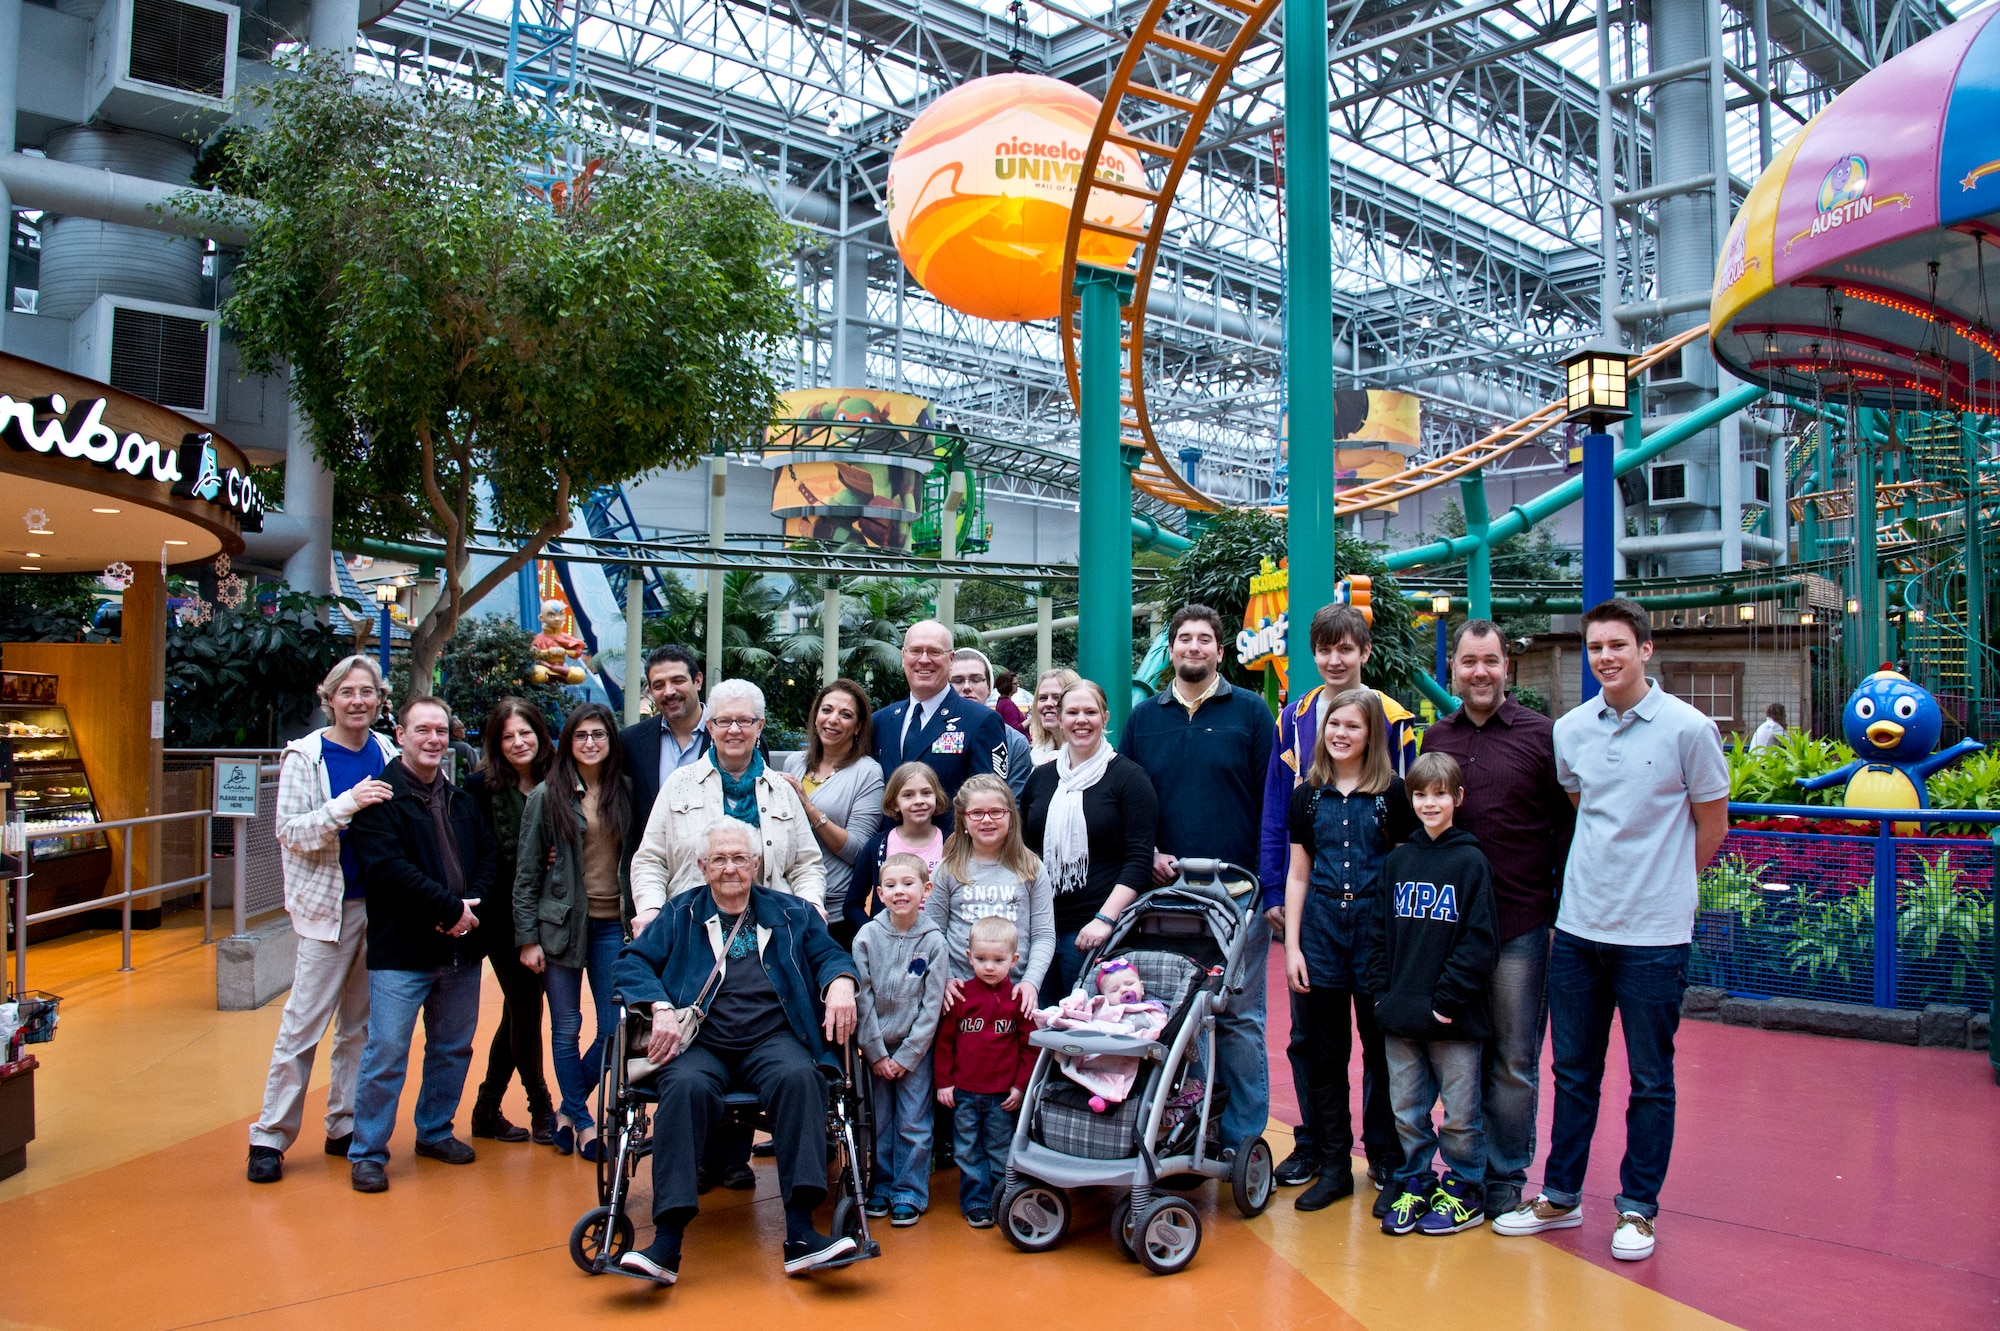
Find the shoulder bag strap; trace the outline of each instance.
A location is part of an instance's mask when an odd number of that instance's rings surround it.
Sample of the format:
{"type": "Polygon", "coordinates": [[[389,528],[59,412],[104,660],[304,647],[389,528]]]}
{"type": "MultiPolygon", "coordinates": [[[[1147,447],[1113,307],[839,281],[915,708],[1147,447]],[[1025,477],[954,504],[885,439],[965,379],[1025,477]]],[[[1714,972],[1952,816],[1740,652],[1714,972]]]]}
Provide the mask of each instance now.
{"type": "Polygon", "coordinates": [[[721,984],[730,952],[734,942],[750,918],[752,907],[747,902],[744,911],[740,914],[735,925],[725,938],[720,954],[691,1006],[699,1014],[704,1016],[721,984]]]}

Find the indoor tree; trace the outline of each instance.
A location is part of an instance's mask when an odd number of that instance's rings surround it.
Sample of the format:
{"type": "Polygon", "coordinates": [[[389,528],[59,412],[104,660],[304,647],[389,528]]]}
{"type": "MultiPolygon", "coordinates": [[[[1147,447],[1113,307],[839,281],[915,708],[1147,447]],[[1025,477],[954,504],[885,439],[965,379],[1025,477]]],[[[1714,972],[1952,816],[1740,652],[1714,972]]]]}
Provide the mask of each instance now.
{"type": "Polygon", "coordinates": [[[335,60],[308,56],[298,70],[255,91],[256,123],[221,146],[220,195],[184,196],[188,211],[226,218],[250,232],[221,313],[253,374],[290,366],[291,390],[336,481],[335,539],[438,539],[445,547],[443,593],[411,634],[414,674],[426,678],[463,612],[508,581],[569,523],[571,500],[655,468],[684,466],[763,427],[774,405],[773,349],[797,326],[797,304],[783,282],[792,233],[763,198],[636,147],[569,129],[558,146],[535,109],[511,102],[492,84],[357,85],[335,60]],[[523,167],[567,154],[588,165],[545,189],[528,185],[523,167]],[[466,582],[474,541],[503,556],[474,585],[466,582]]]}

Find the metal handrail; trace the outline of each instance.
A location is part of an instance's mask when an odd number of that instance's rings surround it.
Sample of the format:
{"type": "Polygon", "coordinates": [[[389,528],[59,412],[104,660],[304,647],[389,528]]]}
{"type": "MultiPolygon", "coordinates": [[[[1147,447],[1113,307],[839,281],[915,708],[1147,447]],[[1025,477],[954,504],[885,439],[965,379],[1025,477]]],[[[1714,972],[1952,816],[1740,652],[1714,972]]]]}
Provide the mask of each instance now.
{"type": "MultiPolygon", "coordinates": [[[[203,821],[202,873],[170,882],[147,885],[136,891],[132,887],[132,854],[129,834],[121,850],[123,892],[31,914],[27,910],[27,892],[32,873],[31,841],[41,838],[28,835],[23,811],[17,810],[7,825],[9,843],[18,838],[19,869],[14,879],[12,907],[15,993],[26,992],[27,928],[33,925],[115,905],[121,907],[121,972],[132,971],[132,899],[198,883],[202,886],[205,944],[212,943],[212,896],[213,812],[207,808],[82,824],[66,824],[44,835],[65,837],[164,824],[197,818],[203,821]]],[[[4,941],[10,916],[4,894],[0,892],[0,941],[4,941]]]]}

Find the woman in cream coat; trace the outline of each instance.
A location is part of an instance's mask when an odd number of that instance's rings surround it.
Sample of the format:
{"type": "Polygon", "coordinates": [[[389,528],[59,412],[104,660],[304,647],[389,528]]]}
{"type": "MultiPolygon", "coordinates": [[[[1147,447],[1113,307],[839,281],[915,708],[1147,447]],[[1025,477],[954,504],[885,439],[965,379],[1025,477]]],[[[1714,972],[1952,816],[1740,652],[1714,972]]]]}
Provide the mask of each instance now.
{"type": "Polygon", "coordinates": [[[776,770],[767,769],[758,744],[764,727],[765,701],[760,689],[746,680],[726,680],[716,685],[707,703],[706,724],[712,743],[704,758],[681,767],[663,785],[630,866],[635,935],[644,930],[669,898],[704,884],[698,861],[703,830],[727,816],[755,826],[760,832],[762,867],[757,882],[773,891],[790,893],[825,911],[825,871],[820,849],[811,827],[813,819],[797,792],[776,770]]]}

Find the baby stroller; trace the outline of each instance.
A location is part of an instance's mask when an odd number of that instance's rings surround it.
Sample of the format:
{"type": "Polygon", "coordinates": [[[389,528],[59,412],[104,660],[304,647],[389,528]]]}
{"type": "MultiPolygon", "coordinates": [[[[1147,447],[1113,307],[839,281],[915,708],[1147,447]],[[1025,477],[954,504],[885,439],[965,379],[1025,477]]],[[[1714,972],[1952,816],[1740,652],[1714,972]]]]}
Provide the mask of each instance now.
{"type": "Polygon", "coordinates": [[[1111,1213],[1111,1230],[1117,1249],[1158,1275],[1184,1270],[1200,1247],[1201,1221],[1193,1202],[1171,1191],[1227,1178],[1239,1213],[1252,1218],[1268,1207],[1274,1188],[1272,1153],[1262,1135],[1224,1144],[1215,1132],[1227,1094],[1196,1068],[1216,1068],[1215,1020],[1243,990],[1245,967],[1266,964],[1266,958],[1244,956],[1248,906],[1232,897],[1224,879],[1255,877],[1220,860],[1182,860],[1178,880],[1141,897],[1123,911],[1106,941],[1089,955],[1086,971],[1112,956],[1131,962],[1152,998],[1163,1003],[1171,1017],[1155,1038],[1041,1029],[1030,1040],[1041,1051],[1022,1102],[996,1216],[1005,1236],[1023,1252],[1049,1251],[1064,1239],[1072,1214],[1067,1189],[1095,1186],[1129,1189],[1111,1213]],[[1101,1114],[1089,1108],[1089,1093],[1058,1069],[1056,1054],[1135,1054],[1144,1060],[1129,1098],[1101,1114]]]}
{"type": "MultiPolygon", "coordinates": [[[[603,1147],[597,1166],[598,1205],[585,1212],[572,1228],[569,1246],[573,1262],[588,1275],[606,1274],[633,1245],[634,1227],[625,1209],[641,1163],[652,1154],[651,1115],[659,1096],[651,1076],[633,1077],[646,1066],[640,1059],[651,1029],[650,1006],[629,1008],[621,1004],[600,1081],[596,1112],[603,1147]]],[[[827,1088],[828,1197],[832,1203],[830,1234],[855,1238],[855,1256],[817,1269],[826,1270],[881,1255],[879,1244],[870,1238],[864,1207],[873,1152],[870,1102],[857,1045],[851,1037],[842,1049],[824,1051],[818,1064],[827,1088]]],[[[746,1131],[770,1127],[753,1092],[731,1091],[725,1094],[726,1123],[746,1131]]]]}

